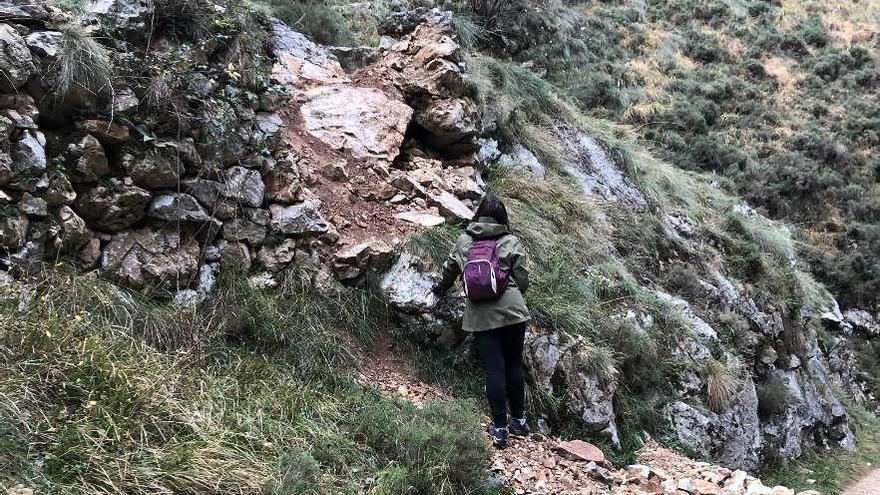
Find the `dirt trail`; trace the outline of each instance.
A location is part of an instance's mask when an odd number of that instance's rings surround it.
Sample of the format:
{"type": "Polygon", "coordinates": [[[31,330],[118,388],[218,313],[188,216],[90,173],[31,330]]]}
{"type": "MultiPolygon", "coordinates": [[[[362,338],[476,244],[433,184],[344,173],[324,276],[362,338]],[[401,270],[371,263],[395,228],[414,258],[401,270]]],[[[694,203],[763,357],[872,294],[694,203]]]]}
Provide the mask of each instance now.
{"type": "MultiPolygon", "coordinates": [[[[511,437],[506,449],[495,451],[487,467],[492,474],[516,494],[595,495],[609,495],[622,492],[592,477],[584,468],[586,462],[571,460],[562,456],[555,448],[560,444],[560,439],[534,433],[527,438],[511,437]]],[[[359,371],[359,381],[363,386],[376,388],[380,393],[390,396],[401,396],[419,405],[447,394],[443,391],[419,380],[411,367],[390,349],[387,337],[380,336],[373,352],[361,360],[365,364],[359,371]]],[[[654,443],[650,442],[645,449],[646,457],[672,474],[690,473],[693,462],[654,443]]],[[[483,425],[484,429],[489,421],[488,416],[483,425]]]]}
{"type": "Polygon", "coordinates": [[[858,482],[844,490],[841,495],[880,495],[880,469],[875,469],[859,480],[858,482]]]}

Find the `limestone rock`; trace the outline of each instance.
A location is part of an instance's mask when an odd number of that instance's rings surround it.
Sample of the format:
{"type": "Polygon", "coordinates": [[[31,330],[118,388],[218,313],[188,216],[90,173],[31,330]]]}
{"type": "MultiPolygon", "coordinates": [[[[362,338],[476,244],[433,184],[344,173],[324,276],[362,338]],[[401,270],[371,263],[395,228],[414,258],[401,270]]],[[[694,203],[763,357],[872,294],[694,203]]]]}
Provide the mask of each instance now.
{"type": "Polygon", "coordinates": [[[571,158],[562,166],[581,183],[584,193],[588,196],[598,196],[606,200],[622,202],[639,210],[644,209],[647,205],[647,201],[644,196],[624,175],[608,154],[596,140],[584,133],[573,129],[561,128],[556,131],[571,158]]]}
{"type": "Polygon", "coordinates": [[[427,261],[405,250],[383,277],[380,287],[391,306],[406,313],[417,313],[431,310],[437,303],[437,298],[430,290],[438,278],[431,272],[436,269],[427,261]]]}
{"type": "Polygon", "coordinates": [[[169,193],[154,197],[147,212],[148,216],[162,220],[169,221],[210,222],[215,221],[193,196],[183,193],[169,193]]]}
{"type": "Polygon", "coordinates": [[[301,112],[305,129],[310,134],[335,149],[348,151],[356,158],[371,158],[390,163],[397,155],[412,114],[412,109],[404,103],[390,99],[382,91],[372,88],[364,88],[338,85],[316,88],[305,92],[301,112]]]}
{"type": "Polygon", "coordinates": [[[143,33],[147,31],[148,23],[154,10],[154,4],[152,0],[90,0],[86,7],[89,12],[108,22],[112,27],[131,33],[143,33]]]}
{"type": "Polygon", "coordinates": [[[59,236],[61,241],[61,246],[63,250],[70,252],[81,249],[87,243],[92,240],[92,234],[88,229],[85,221],[81,218],[68,205],[62,205],[55,216],[61,229],[59,236]]]}
{"type": "Polygon", "coordinates": [[[61,32],[55,31],[35,31],[25,36],[25,42],[32,53],[42,57],[53,59],[58,56],[62,49],[61,45],[63,36],[61,32]]]}
{"type": "Polygon", "coordinates": [[[581,440],[572,440],[559,443],[555,448],[560,454],[572,460],[577,460],[589,462],[594,462],[597,464],[605,464],[605,458],[604,454],[599,448],[592,444],[581,440]]]}
{"type": "Polygon", "coordinates": [[[267,226],[270,220],[270,215],[268,211],[260,209],[253,209],[245,208],[239,216],[224,223],[223,228],[223,237],[230,241],[243,241],[254,247],[261,245],[267,234],[267,226]]]}
{"type": "Polygon", "coordinates": [[[279,114],[274,112],[257,112],[255,119],[255,124],[254,133],[252,138],[255,145],[269,146],[273,148],[277,145],[279,136],[283,123],[279,114]]]}
{"type": "Polygon", "coordinates": [[[186,192],[194,197],[207,208],[209,214],[219,219],[226,220],[235,217],[237,213],[237,208],[233,200],[226,198],[226,186],[220,182],[204,179],[187,179],[182,182],[182,186],[186,192]]]}
{"type": "Polygon", "coordinates": [[[474,216],[474,212],[459,199],[447,191],[443,191],[440,194],[429,196],[429,203],[437,207],[442,215],[449,220],[455,222],[468,222],[472,220],[474,216]]]}
{"type": "Polygon", "coordinates": [[[90,189],[78,198],[76,209],[87,221],[97,229],[112,232],[119,231],[130,227],[144,218],[151,198],[148,191],[132,185],[127,185],[123,182],[112,178],[107,185],[99,185],[90,189]]]}
{"type": "Polygon", "coordinates": [[[19,203],[20,210],[27,215],[31,217],[44,217],[48,215],[48,209],[46,201],[44,199],[32,196],[31,194],[26,192],[23,195],[19,203]]]}
{"type": "Polygon", "coordinates": [[[392,252],[391,246],[380,240],[372,239],[353,246],[346,247],[339,250],[334,254],[334,270],[339,278],[344,280],[357,277],[369,266],[379,266],[387,262],[392,252]]]}
{"type": "Polygon", "coordinates": [[[240,271],[242,273],[247,273],[251,267],[251,257],[250,252],[245,244],[236,242],[230,242],[226,240],[221,240],[218,244],[219,256],[222,266],[240,271]]]}
{"type": "MultiPolygon", "coordinates": [[[[579,418],[584,426],[595,433],[602,433],[615,443],[619,442],[612,399],[616,390],[616,380],[595,376],[584,364],[584,342],[562,331],[551,331],[533,326],[527,333],[524,351],[524,362],[534,377],[537,385],[546,393],[553,394],[557,388],[565,393],[564,402],[573,415],[579,418]]],[[[614,374],[609,370],[608,375],[614,374]]]]}
{"type": "Polygon", "coordinates": [[[266,197],[271,201],[281,203],[289,204],[298,202],[303,200],[300,174],[297,166],[292,156],[286,156],[265,167],[264,176],[266,197]]]}
{"type": "Polygon", "coordinates": [[[272,70],[272,79],[281,84],[298,88],[304,88],[312,84],[333,84],[347,81],[347,76],[335,57],[324,48],[310,41],[303,35],[291,29],[279,19],[271,19],[274,36],[273,52],[277,60],[272,70]]]}
{"type": "Polygon", "coordinates": [[[148,189],[172,188],[176,187],[183,172],[183,165],[177,162],[177,158],[161,151],[153,150],[144,157],[140,159],[129,156],[127,159],[123,160],[123,166],[136,185],[148,189]]]}
{"type": "Polygon", "coordinates": [[[477,150],[475,139],[478,133],[479,112],[477,106],[472,100],[463,98],[433,100],[427,105],[418,109],[415,114],[414,119],[427,133],[425,140],[429,145],[452,155],[460,155],[477,150]]]}
{"type": "Polygon", "coordinates": [[[257,258],[261,265],[267,270],[271,272],[278,272],[285,268],[295,259],[297,251],[297,243],[295,239],[286,239],[279,244],[275,245],[264,245],[258,253],[257,258]]]}
{"type": "Polygon", "coordinates": [[[58,172],[50,173],[48,178],[49,184],[46,190],[43,194],[43,197],[51,207],[56,207],[63,204],[68,205],[73,204],[77,196],[72,185],[65,174],[58,172]]]}
{"type": "Polygon", "coordinates": [[[0,93],[15,93],[18,88],[22,87],[36,70],[29,50],[24,40],[13,27],[7,24],[0,24],[0,73],[4,76],[0,78],[0,93]]]}
{"type": "Polygon", "coordinates": [[[257,208],[262,205],[265,191],[265,185],[258,171],[248,169],[241,166],[235,166],[228,169],[225,174],[226,184],[224,194],[225,196],[238,202],[243,205],[257,208]]]}
{"type": "Polygon", "coordinates": [[[114,235],[104,251],[100,267],[107,275],[121,283],[137,288],[149,287],[170,289],[189,285],[198,271],[200,250],[198,242],[192,237],[174,226],[169,226],[160,230],[143,229],[121,232],[114,235]]]}
{"type": "Polygon", "coordinates": [[[395,218],[427,228],[435,227],[444,223],[445,219],[441,216],[430,213],[424,213],[411,211],[400,213],[395,215],[395,218]]]}
{"type": "Polygon", "coordinates": [[[41,132],[37,131],[25,130],[21,134],[18,140],[12,146],[12,159],[11,172],[7,187],[12,189],[33,191],[37,181],[46,170],[47,164],[45,149],[45,138],[41,132]]]}
{"type": "Polygon", "coordinates": [[[90,119],[78,123],[77,127],[81,130],[97,138],[103,145],[119,145],[127,142],[130,136],[129,129],[126,125],[99,119],[90,119]]]}
{"type": "Polygon", "coordinates": [[[843,314],[844,320],[851,325],[856,330],[864,333],[870,336],[880,335],[880,321],[877,319],[867,311],[856,309],[848,309],[843,314]]]}
{"type": "Polygon", "coordinates": [[[25,242],[28,229],[29,221],[25,215],[5,215],[0,217],[0,248],[10,251],[15,251],[23,247],[25,242]]]}
{"type": "Polygon", "coordinates": [[[291,206],[271,205],[270,209],[272,217],[270,224],[272,229],[286,235],[294,235],[299,236],[321,234],[325,233],[329,231],[329,226],[312,201],[307,201],[291,206]]]}

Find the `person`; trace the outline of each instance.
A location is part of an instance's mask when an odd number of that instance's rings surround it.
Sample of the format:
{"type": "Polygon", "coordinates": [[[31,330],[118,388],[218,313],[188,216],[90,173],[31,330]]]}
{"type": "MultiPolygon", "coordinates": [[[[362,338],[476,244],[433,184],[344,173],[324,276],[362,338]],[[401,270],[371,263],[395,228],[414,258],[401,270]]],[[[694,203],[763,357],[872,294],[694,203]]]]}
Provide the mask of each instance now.
{"type": "Polygon", "coordinates": [[[459,238],[443,266],[441,279],[431,288],[440,298],[455,282],[467,264],[469,249],[475,240],[496,239],[495,250],[499,265],[509,273],[508,285],[498,299],[475,302],[468,299],[463,318],[463,329],[474,334],[485,375],[487,399],[491,410],[492,423],[488,428],[488,433],[494,446],[501,448],[505,447],[509,434],[524,436],[531,432],[525,417],[525,388],[522,365],[522,354],[527,324],[530,314],[523,296],[529,285],[527,256],[519,239],[510,232],[508,215],[504,202],[491,195],[486,195],[482,200],[473,219],[459,238]],[[508,422],[507,407],[509,403],[511,417],[508,422]]]}

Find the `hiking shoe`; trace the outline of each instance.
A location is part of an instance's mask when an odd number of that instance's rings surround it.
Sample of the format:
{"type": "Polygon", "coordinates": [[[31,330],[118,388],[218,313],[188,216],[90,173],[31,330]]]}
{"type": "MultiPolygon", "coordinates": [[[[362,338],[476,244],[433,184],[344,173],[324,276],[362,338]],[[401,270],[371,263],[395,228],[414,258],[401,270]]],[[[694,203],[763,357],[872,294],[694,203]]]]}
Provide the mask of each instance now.
{"type": "Polygon", "coordinates": [[[497,428],[491,423],[487,429],[488,433],[493,446],[497,448],[503,448],[506,446],[508,435],[508,427],[503,427],[497,428]]]}
{"type": "Polygon", "coordinates": [[[508,429],[510,434],[517,436],[527,436],[531,433],[530,428],[525,418],[511,418],[508,424],[508,429]]]}

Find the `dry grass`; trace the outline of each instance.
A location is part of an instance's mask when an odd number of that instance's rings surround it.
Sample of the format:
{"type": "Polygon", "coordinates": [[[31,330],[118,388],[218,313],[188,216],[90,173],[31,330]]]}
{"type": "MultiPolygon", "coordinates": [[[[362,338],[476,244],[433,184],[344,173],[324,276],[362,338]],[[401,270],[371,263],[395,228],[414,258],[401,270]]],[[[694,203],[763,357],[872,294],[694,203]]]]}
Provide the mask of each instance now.
{"type": "Polygon", "coordinates": [[[706,403],[710,409],[716,412],[720,412],[726,409],[732,402],[740,388],[741,384],[736,372],[724,364],[716,360],[712,360],[707,364],[705,369],[706,383],[706,403]]]}

